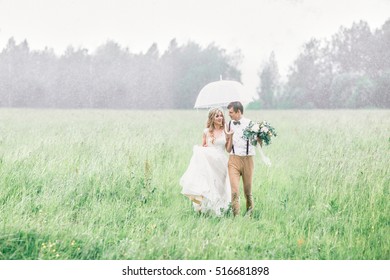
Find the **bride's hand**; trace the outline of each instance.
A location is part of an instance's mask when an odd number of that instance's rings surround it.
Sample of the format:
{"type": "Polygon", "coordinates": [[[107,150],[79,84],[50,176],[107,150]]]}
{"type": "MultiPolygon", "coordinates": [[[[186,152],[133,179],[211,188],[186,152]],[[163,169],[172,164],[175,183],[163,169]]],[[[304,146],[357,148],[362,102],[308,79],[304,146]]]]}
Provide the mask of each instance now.
{"type": "Polygon", "coordinates": [[[231,130],[229,131],[228,125],[226,124],[225,123],[225,127],[224,131],[225,129],[225,134],[229,136],[230,136],[235,133],[233,132],[235,131],[231,130]]]}

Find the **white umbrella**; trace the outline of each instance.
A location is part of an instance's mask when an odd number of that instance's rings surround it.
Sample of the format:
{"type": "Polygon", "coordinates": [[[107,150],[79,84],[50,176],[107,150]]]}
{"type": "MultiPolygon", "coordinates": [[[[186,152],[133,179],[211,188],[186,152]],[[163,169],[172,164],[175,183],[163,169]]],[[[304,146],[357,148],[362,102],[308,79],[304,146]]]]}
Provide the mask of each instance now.
{"type": "Polygon", "coordinates": [[[227,106],[230,102],[235,101],[240,101],[244,106],[252,101],[247,90],[240,82],[227,80],[219,80],[221,81],[212,82],[204,86],[199,93],[195,103],[194,108],[199,108],[222,107],[227,106]]]}

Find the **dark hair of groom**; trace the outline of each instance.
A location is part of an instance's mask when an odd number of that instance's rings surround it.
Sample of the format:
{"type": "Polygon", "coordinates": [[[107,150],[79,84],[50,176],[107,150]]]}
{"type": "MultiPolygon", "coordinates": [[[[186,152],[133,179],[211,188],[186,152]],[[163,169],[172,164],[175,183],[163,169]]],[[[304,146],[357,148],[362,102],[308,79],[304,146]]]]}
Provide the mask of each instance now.
{"type": "Polygon", "coordinates": [[[238,101],[236,101],[229,103],[229,105],[227,107],[228,109],[233,108],[233,109],[236,114],[239,109],[242,115],[244,113],[244,109],[242,103],[238,101]]]}

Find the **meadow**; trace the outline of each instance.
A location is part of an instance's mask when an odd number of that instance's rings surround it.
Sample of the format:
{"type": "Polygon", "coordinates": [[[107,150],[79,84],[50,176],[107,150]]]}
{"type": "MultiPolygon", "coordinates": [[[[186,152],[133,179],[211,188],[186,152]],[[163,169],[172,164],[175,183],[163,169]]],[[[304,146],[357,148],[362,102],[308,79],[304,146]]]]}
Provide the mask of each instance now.
{"type": "Polygon", "coordinates": [[[255,209],[252,219],[244,216],[244,197],[241,191],[242,215],[234,218],[229,212],[221,218],[194,212],[188,199],[180,194],[179,179],[186,169],[191,157],[193,145],[201,144],[201,133],[205,124],[207,112],[202,110],[174,111],[54,110],[0,109],[0,259],[52,259],[155,260],[264,259],[365,260],[390,259],[390,208],[389,197],[390,175],[390,110],[366,110],[248,111],[244,114],[253,120],[267,120],[277,129],[278,135],[264,150],[273,163],[270,169],[263,164],[258,154],[255,159],[255,172],[253,190],[255,209]]]}

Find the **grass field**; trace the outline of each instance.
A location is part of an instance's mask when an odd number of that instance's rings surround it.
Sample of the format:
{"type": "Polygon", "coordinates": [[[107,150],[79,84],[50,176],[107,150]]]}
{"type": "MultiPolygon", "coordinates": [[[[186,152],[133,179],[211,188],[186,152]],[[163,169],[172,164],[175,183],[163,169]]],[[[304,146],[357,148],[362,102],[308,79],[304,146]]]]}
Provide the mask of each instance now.
{"type": "Polygon", "coordinates": [[[194,213],[190,203],[180,192],[179,180],[190,160],[193,145],[201,143],[201,133],[206,121],[206,111],[133,111],[0,109],[0,259],[167,259],[328,259],[390,259],[390,208],[389,197],[390,175],[390,110],[330,111],[249,111],[244,114],[254,120],[268,120],[277,129],[279,136],[264,150],[274,163],[270,169],[265,166],[258,155],[255,159],[254,195],[256,208],[252,219],[242,216],[233,218],[230,214],[220,218],[194,213]]]}

